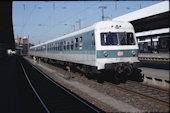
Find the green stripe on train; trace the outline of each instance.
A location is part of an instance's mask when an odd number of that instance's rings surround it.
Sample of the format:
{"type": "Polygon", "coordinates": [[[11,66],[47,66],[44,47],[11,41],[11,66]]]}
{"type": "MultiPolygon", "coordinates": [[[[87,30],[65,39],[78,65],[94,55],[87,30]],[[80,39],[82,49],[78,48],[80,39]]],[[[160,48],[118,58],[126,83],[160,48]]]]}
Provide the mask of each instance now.
{"type": "Polygon", "coordinates": [[[96,59],[97,58],[110,58],[123,57],[138,57],[138,50],[136,49],[133,49],[129,50],[101,50],[97,51],[96,59]],[[123,56],[117,56],[117,52],[119,51],[123,51],[123,56]],[[104,56],[104,52],[106,51],[108,56],[106,57],[104,56]],[[132,51],[133,51],[137,54],[133,56],[132,53],[132,51]]]}

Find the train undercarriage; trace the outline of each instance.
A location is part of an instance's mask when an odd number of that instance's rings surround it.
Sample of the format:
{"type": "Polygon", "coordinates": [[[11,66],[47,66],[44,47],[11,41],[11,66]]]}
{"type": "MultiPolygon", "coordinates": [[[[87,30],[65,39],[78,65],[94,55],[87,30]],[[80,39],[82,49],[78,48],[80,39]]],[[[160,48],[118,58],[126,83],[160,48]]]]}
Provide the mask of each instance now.
{"type": "MultiPolygon", "coordinates": [[[[70,72],[74,72],[72,73],[78,72],[83,74],[87,77],[91,79],[92,78],[97,76],[100,82],[103,82],[107,76],[111,76],[111,78],[114,82],[121,83],[119,82],[124,82],[129,79],[137,81],[143,81],[143,75],[141,75],[141,71],[142,70],[138,69],[138,64],[136,63],[122,63],[124,62],[118,63],[106,64],[105,67],[105,69],[101,70],[97,70],[97,67],[87,65],[79,64],[71,62],[61,61],[47,58],[37,57],[36,56],[36,61],[38,62],[42,61],[47,63],[54,64],[57,66],[62,68],[70,72]]],[[[33,59],[33,56],[32,57],[33,59]]]]}

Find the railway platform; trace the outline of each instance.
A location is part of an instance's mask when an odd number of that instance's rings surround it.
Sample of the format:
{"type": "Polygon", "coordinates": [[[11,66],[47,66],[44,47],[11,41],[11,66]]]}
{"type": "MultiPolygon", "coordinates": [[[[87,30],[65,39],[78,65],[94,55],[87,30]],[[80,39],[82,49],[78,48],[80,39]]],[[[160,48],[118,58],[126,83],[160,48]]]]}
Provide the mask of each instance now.
{"type": "Polygon", "coordinates": [[[2,56],[4,57],[0,57],[0,90],[1,88],[0,96],[0,108],[1,112],[6,113],[31,113],[35,112],[37,113],[39,112],[44,113],[45,111],[44,109],[35,95],[32,90],[23,74],[16,56],[2,56]]]}
{"type": "Polygon", "coordinates": [[[169,53],[139,53],[139,60],[146,61],[152,61],[165,62],[169,62],[170,60],[169,53]]]}
{"type": "Polygon", "coordinates": [[[169,89],[170,79],[169,74],[169,70],[157,69],[142,67],[139,68],[143,71],[141,73],[144,75],[144,79],[143,83],[144,83],[155,86],[160,87],[165,89],[169,89]]]}
{"type": "Polygon", "coordinates": [[[143,83],[144,83],[155,86],[167,89],[169,89],[170,80],[169,73],[169,60],[170,62],[169,54],[167,53],[139,53],[140,66],[141,64],[140,68],[142,71],[143,76],[144,74],[144,79],[143,83]]]}

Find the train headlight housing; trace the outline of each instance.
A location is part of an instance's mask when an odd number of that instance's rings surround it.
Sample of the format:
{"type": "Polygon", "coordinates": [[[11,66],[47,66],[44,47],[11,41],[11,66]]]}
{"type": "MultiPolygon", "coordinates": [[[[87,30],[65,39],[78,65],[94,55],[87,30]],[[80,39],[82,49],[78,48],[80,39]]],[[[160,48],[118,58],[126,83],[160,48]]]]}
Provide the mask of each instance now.
{"type": "Polygon", "coordinates": [[[137,54],[135,53],[137,52],[133,51],[130,53],[134,56],[137,54]]]}
{"type": "Polygon", "coordinates": [[[103,54],[106,58],[108,55],[107,51],[104,51],[103,54]]]}

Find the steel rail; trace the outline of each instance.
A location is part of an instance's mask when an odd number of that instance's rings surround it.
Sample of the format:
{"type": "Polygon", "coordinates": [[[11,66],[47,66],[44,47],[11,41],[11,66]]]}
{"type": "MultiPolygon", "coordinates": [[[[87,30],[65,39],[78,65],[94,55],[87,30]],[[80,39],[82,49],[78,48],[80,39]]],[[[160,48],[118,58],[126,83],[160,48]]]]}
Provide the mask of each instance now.
{"type": "Polygon", "coordinates": [[[107,81],[107,84],[109,84],[116,88],[118,88],[118,89],[126,91],[127,93],[131,93],[142,97],[145,98],[149,99],[153,101],[161,104],[167,106],[169,106],[169,103],[160,99],[149,96],[145,94],[140,93],[136,91],[126,88],[125,87],[114,84],[108,83],[107,81]]]}
{"type": "Polygon", "coordinates": [[[82,100],[82,99],[75,95],[71,92],[69,91],[65,88],[56,82],[47,75],[40,70],[32,64],[28,62],[33,68],[34,66],[34,70],[35,69],[45,77],[49,80],[60,88],[62,89],[73,97],[79,101],[93,110],[98,113],[103,112],[101,111],[100,111],[95,108],[91,106],[86,102],[82,100]]]}
{"type": "Polygon", "coordinates": [[[43,101],[42,100],[37,92],[31,82],[25,70],[24,66],[23,66],[21,61],[19,60],[21,66],[25,76],[27,80],[33,91],[36,95],[39,100],[46,111],[47,113],[51,113],[50,112],[43,101]]]}
{"type": "Polygon", "coordinates": [[[136,85],[136,84],[139,85],[146,87],[152,88],[152,89],[163,92],[168,94],[169,92],[169,90],[161,88],[160,88],[153,86],[142,83],[140,83],[133,81],[127,80],[126,83],[128,83],[136,85]]]}

